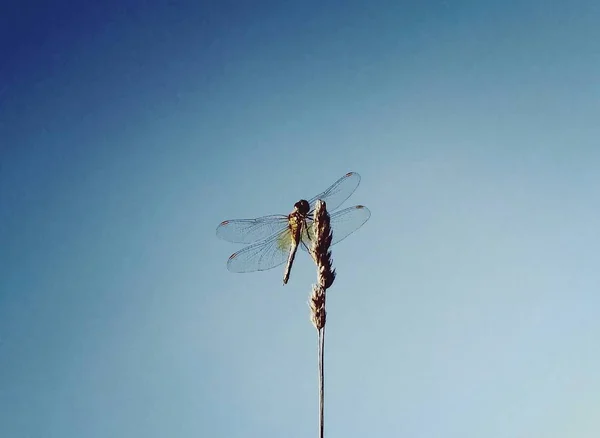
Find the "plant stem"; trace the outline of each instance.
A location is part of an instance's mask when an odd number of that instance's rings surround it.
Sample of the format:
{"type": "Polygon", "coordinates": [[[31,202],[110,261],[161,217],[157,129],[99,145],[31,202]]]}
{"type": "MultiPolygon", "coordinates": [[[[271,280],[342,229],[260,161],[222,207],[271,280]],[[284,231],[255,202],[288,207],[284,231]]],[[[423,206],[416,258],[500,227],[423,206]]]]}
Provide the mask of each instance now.
{"type": "Polygon", "coordinates": [[[324,348],[325,326],[318,331],[318,359],[319,381],[319,438],[324,438],[324,348]]]}

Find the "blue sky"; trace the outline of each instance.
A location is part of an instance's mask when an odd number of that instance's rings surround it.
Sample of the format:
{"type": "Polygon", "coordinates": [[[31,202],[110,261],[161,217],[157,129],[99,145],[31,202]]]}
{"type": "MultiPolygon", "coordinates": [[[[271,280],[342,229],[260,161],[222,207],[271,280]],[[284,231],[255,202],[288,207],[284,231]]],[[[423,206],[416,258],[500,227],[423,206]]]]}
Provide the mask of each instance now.
{"type": "Polygon", "coordinates": [[[227,256],[241,247],[216,239],[215,228],[221,220],[288,212],[299,198],[310,198],[350,170],[362,174],[361,185],[345,205],[366,204],[373,217],[355,234],[332,249],[338,276],[329,296],[326,347],[326,434],[330,437],[398,436],[415,437],[596,437],[600,432],[599,265],[600,125],[600,3],[593,1],[443,1],[381,1],[166,2],[4,3],[0,8],[0,434],[4,437],[306,437],[317,432],[316,338],[306,303],[316,272],[304,253],[297,259],[289,285],[281,286],[282,269],[250,274],[231,274],[226,269],[227,256]]]}

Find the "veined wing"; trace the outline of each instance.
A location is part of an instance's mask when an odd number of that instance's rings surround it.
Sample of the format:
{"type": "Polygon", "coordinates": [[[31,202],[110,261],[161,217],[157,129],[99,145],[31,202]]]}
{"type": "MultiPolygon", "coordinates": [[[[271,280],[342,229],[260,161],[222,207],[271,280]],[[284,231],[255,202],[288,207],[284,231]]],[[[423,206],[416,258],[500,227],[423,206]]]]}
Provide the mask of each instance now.
{"type": "MultiPolygon", "coordinates": [[[[333,236],[331,245],[333,245],[341,241],[361,227],[370,217],[371,213],[367,207],[360,205],[356,205],[330,214],[330,223],[332,230],[333,236]]],[[[313,220],[307,221],[307,227],[303,231],[301,248],[304,250],[311,249],[316,236],[314,235],[313,224],[313,220]]]]}
{"type": "Polygon", "coordinates": [[[317,195],[308,201],[310,205],[311,212],[314,208],[317,200],[320,199],[326,202],[327,210],[331,212],[337,208],[347,199],[348,199],[358,186],[360,182],[360,175],[355,172],[349,172],[337,181],[325,191],[317,195]]]}
{"type": "Polygon", "coordinates": [[[253,219],[245,219],[227,220],[220,223],[216,231],[217,236],[225,240],[235,243],[243,243],[250,244],[265,239],[270,236],[287,228],[288,224],[288,220],[287,216],[281,215],[271,215],[253,219]]]}
{"type": "MultiPolygon", "coordinates": [[[[288,224],[288,218],[284,215],[270,215],[252,219],[240,219],[223,221],[217,228],[216,232],[217,236],[225,240],[235,243],[241,243],[250,244],[264,239],[286,228],[288,224]]],[[[328,211],[332,211],[339,207],[356,189],[360,182],[360,175],[355,172],[350,172],[342,177],[326,190],[313,198],[309,201],[310,207],[312,211],[318,198],[326,202],[328,211]]]]}
{"type": "Polygon", "coordinates": [[[292,238],[290,230],[286,229],[281,231],[262,241],[258,242],[246,247],[230,256],[227,265],[228,269],[232,272],[241,273],[268,270],[280,265],[287,261],[290,250],[292,238]]]}

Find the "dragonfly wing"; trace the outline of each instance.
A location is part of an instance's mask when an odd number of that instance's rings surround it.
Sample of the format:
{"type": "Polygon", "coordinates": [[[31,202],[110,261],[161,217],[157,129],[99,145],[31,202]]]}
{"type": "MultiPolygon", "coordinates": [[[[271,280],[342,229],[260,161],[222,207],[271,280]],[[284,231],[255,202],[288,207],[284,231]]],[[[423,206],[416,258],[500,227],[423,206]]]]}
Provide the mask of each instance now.
{"type": "Polygon", "coordinates": [[[291,246],[292,237],[289,229],[285,229],[267,239],[248,246],[230,256],[227,265],[230,272],[240,273],[268,270],[280,265],[287,261],[291,246]]]}
{"type": "MultiPolygon", "coordinates": [[[[370,218],[371,214],[370,210],[366,207],[361,205],[357,205],[336,212],[330,215],[330,223],[333,235],[332,241],[332,245],[336,244],[357,230],[370,218]]],[[[306,230],[302,235],[302,249],[306,251],[311,248],[316,237],[313,230],[313,222],[310,221],[306,230]]]]}
{"type": "Polygon", "coordinates": [[[271,215],[253,219],[240,219],[223,221],[217,228],[216,232],[217,236],[225,240],[235,243],[244,243],[248,244],[263,240],[270,236],[287,228],[288,222],[287,216],[281,215],[271,215]]]}
{"type": "Polygon", "coordinates": [[[309,201],[311,212],[314,208],[317,200],[320,199],[326,202],[327,211],[333,211],[337,208],[347,199],[348,199],[358,186],[360,182],[360,175],[355,172],[349,172],[337,181],[325,191],[317,195],[309,201]]]}

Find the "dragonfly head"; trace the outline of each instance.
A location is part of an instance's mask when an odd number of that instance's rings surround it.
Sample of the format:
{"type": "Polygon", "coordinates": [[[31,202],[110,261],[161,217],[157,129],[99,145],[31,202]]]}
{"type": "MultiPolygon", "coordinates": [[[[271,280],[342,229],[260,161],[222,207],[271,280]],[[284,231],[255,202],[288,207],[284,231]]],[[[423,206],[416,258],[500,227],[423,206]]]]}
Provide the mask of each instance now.
{"type": "Polygon", "coordinates": [[[303,215],[307,215],[309,212],[310,207],[309,202],[303,199],[295,203],[295,210],[299,213],[303,215]]]}

